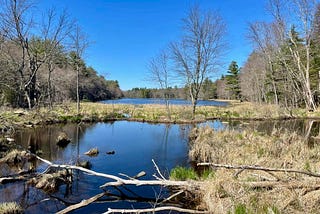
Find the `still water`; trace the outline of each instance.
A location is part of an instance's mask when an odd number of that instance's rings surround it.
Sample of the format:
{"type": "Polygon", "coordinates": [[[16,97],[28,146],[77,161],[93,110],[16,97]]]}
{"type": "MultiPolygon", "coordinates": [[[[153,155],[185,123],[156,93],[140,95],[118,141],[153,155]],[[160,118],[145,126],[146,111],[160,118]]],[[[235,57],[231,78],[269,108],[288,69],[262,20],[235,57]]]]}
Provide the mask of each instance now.
{"type": "MultiPolygon", "coordinates": [[[[130,104],[134,105],[151,104],[165,104],[165,100],[163,99],[156,99],[138,98],[122,98],[124,99],[112,100],[108,100],[102,101],[102,103],[111,104],[130,104]]],[[[228,104],[228,102],[219,101],[209,100],[199,100],[197,105],[200,106],[227,106],[228,104]]],[[[191,105],[191,101],[182,99],[169,99],[169,104],[172,105],[191,105]]]]}
{"type": "MultiPolygon", "coordinates": [[[[32,152],[41,152],[40,156],[55,163],[66,164],[74,164],[80,161],[90,161],[93,171],[116,175],[123,173],[131,177],[142,171],[146,171],[146,176],[140,179],[154,179],[153,175],[156,171],[153,164],[152,159],[156,162],[162,173],[167,177],[172,168],[178,166],[189,166],[188,157],[188,135],[193,125],[176,125],[156,124],[122,121],[110,123],[78,124],[68,124],[40,127],[32,129],[17,131],[15,138],[17,143],[32,152]],[[65,148],[57,147],[56,139],[60,132],[64,132],[71,138],[71,142],[65,148]],[[83,154],[88,150],[95,147],[99,149],[99,154],[93,158],[83,154]],[[106,153],[114,151],[112,155],[106,153]]],[[[25,209],[25,213],[54,213],[68,206],[79,202],[102,192],[99,186],[109,181],[104,178],[94,176],[79,172],[75,172],[75,176],[71,186],[62,185],[58,192],[47,194],[23,182],[18,182],[0,185],[0,202],[15,201],[25,209]]],[[[155,203],[154,199],[168,197],[168,190],[160,187],[129,187],[129,189],[121,188],[121,192],[113,187],[107,190],[118,197],[104,197],[90,205],[72,212],[73,213],[100,213],[105,212],[110,208],[148,208],[153,207],[155,203]]],[[[301,120],[279,121],[227,121],[223,122],[216,120],[198,125],[208,125],[217,130],[226,128],[239,130],[248,129],[271,134],[274,129],[286,129],[308,137],[320,135],[320,124],[316,121],[301,120]]],[[[46,165],[38,161],[36,169],[40,172],[46,169],[46,165]]]]}
{"type": "MultiPolygon", "coordinates": [[[[85,124],[79,126],[75,124],[69,124],[41,127],[30,130],[25,130],[19,131],[16,135],[16,142],[26,149],[27,148],[33,152],[42,152],[40,156],[55,163],[66,164],[74,164],[78,161],[89,160],[94,171],[115,175],[122,173],[132,177],[141,171],[145,171],[147,175],[140,179],[154,179],[153,175],[156,171],[152,162],[154,160],[164,175],[168,177],[170,170],[176,166],[189,166],[188,157],[188,145],[187,141],[189,130],[193,127],[186,125],[173,125],[141,123],[137,122],[118,121],[113,123],[107,123],[85,124]],[[56,138],[60,132],[65,132],[73,140],[64,148],[56,146],[56,138]],[[90,157],[84,154],[88,150],[96,147],[100,151],[97,157],[90,157]],[[114,150],[114,155],[106,154],[114,150]]],[[[89,175],[82,173],[77,173],[71,187],[64,185],[61,186],[58,192],[51,194],[46,194],[42,191],[28,185],[23,182],[18,182],[11,184],[0,185],[0,202],[5,201],[16,201],[26,209],[26,213],[53,213],[64,208],[68,205],[80,202],[82,199],[86,199],[102,192],[99,186],[109,181],[104,178],[89,175]]],[[[105,197],[98,202],[73,212],[74,213],[99,213],[106,212],[108,208],[149,208],[154,205],[151,199],[165,197],[168,195],[167,190],[159,187],[130,187],[130,189],[121,189],[125,195],[132,200],[119,200],[116,198],[105,197]],[[144,202],[139,202],[142,198],[146,198],[144,202]]],[[[38,171],[42,171],[46,168],[45,164],[39,162],[37,167],[38,171]]],[[[109,192],[119,195],[119,191],[111,188],[109,192]]],[[[212,122],[211,125],[222,126],[221,122],[212,122]]]]}

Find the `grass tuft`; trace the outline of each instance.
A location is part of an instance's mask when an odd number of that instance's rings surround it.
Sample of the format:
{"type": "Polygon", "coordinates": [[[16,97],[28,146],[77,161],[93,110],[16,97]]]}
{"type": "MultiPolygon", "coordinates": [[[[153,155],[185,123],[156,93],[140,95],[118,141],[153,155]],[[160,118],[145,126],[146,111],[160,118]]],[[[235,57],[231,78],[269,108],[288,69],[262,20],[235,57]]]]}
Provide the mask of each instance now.
{"type": "Polygon", "coordinates": [[[191,168],[187,168],[178,166],[178,167],[173,168],[170,173],[170,179],[173,180],[183,180],[181,181],[190,180],[197,180],[198,178],[198,177],[195,171],[191,168]]]}
{"type": "Polygon", "coordinates": [[[3,202],[5,203],[0,203],[0,213],[3,214],[22,214],[23,212],[23,211],[22,207],[15,202],[3,202]]]}

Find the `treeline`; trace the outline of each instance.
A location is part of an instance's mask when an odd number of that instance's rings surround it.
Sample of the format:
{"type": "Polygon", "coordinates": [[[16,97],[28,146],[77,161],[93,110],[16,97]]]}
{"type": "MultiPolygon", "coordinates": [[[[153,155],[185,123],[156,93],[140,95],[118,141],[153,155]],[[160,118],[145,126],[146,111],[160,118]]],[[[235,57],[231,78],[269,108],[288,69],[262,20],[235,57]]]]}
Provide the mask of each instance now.
{"type": "Polygon", "coordinates": [[[147,88],[134,88],[130,90],[124,91],[124,96],[128,98],[163,98],[165,94],[169,99],[186,99],[187,96],[186,89],[182,88],[174,87],[175,88],[170,87],[166,89],[162,89],[154,88],[153,89],[147,88]]]}
{"type": "MultiPolygon", "coordinates": [[[[130,90],[124,91],[123,90],[124,97],[131,98],[155,98],[162,99],[166,97],[170,99],[186,99],[186,100],[190,99],[189,96],[188,88],[187,86],[183,87],[179,87],[175,86],[176,87],[169,87],[166,89],[152,88],[154,89],[146,88],[134,88],[130,90]]],[[[204,100],[214,99],[218,98],[217,93],[217,91],[216,82],[214,82],[208,78],[207,77],[204,81],[202,89],[200,95],[199,94],[199,99],[204,100]]]]}
{"type": "Polygon", "coordinates": [[[87,39],[84,33],[81,32],[79,27],[76,22],[72,20],[66,11],[58,11],[55,9],[50,9],[44,12],[38,10],[31,0],[0,0],[1,5],[0,14],[0,105],[9,105],[15,107],[32,108],[39,105],[52,106],[53,103],[79,99],[94,101],[121,97],[122,93],[120,89],[117,81],[108,81],[103,76],[99,76],[92,67],[88,67],[83,59],[84,52],[88,45],[87,39]]]}
{"type": "Polygon", "coordinates": [[[273,103],[282,105],[286,107],[305,107],[311,110],[315,110],[320,102],[320,39],[320,3],[310,0],[305,1],[290,1],[283,5],[281,1],[272,1],[269,7],[274,19],[271,23],[261,22],[250,23],[250,27],[249,37],[255,46],[255,49],[249,57],[241,72],[241,79],[243,91],[243,96],[247,99],[252,101],[273,103]]]}
{"type": "Polygon", "coordinates": [[[227,74],[220,79],[215,81],[213,84],[216,89],[216,94],[217,98],[226,99],[239,99],[262,103],[270,103],[280,105],[288,108],[299,107],[303,107],[313,111],[320,105],[320,4],[312,0],[300,1],[292,1],[270,0],[267,7],[269,11],[274,19],[270,22],[255,22],[249,24],[249,29],[248,36],[254,47],[254,49],[241,69],[235,62],[231,62],[227,74]]]}

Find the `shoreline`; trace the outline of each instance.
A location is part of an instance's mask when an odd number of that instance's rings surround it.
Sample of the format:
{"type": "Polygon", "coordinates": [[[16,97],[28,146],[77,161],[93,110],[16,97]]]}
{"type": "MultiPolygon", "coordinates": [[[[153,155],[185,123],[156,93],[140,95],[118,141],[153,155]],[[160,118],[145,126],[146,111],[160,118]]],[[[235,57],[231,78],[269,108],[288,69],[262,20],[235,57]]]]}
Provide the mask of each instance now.
{"type": "Polygon", "coordinates": [[[198,106],[196,111],[195,118],[192,120],[191,110],[191,106],[185,106],[175,105],[170,106],[170,114],[171,118],[168,117],[168,113],[164,105],[154,104],[137,105],[127,104],[113,104],[93,103],[89,102],[81,104],[81,112],[77,114],[75,103],[67,103],[54,106],[53,109],[41,108],[31,110],[17,109],[2,109],[0,116],[1,125],[0,129],[3,130],[11,126],[16,128],[65,123],[94,122],[125,121],[145,122],[150,123],[183,124],[191,124],[200,123],[213,120],[235,120],[252,121],[275,120],[286,120],[303,119],[320,120],[320,112],[309,112],[303,109],[296,109],[289,111],[273,105],[259,105],[246,102],[233,104],[233,103],[225,107],[217,106],[198,106]]]}

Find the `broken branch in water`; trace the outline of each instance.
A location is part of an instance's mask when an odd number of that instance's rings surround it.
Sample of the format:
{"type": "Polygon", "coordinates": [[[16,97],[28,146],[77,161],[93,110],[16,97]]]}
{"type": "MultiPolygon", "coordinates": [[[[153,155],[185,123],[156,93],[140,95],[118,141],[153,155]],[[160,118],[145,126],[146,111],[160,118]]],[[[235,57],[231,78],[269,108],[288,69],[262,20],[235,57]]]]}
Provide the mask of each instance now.
{"type": "Polygon", "coordinates": [[[66,208],[56,213],[57,214],[64,214],[69,212],[80,208],[88,205],[94,202],[105,195],[104,191],[103,193],[98,194],[88,199],[84,200],[83,199],[80,203],[69,206],[66,208]]]}
{"type": "MultiPolygon", "coordinates": [[[[191,191],[199,188],[201,182],[181,181],[176,181],[166,180],[155,163],[153,160],[153,162],[161,178],[157,178],[157,180],[139,180],[134,177],[134,179],[128,176],[124,176],[128,179],[121,178],[117,176],[112,175],[93,171],[82,167],[71,165],[63,165],[55,164],[36,155],[34,155],[37,159],[49,165],[45,171],[53,167],[58,168],[72,169],[79,170],[88,174],[106,178],[113,180],[104,184],[100,186],[100,188],[109,187],[109,186],[117,188],[119,186],[131,185],[140,186],[146,185],[151,186],[157,185],[158,186],[164,186],[179,187],[180,191],[177,193],[169,197],[166,201],[170,200],[171,198],[175,197],[180,194],[187,190],[191,191]]],[[[187,209],[171,206],[161,207],[147,209],[137,210],[119,210],[123,213],[146,212],[156,212],[166,210],[171,210],[180,212],[191,213],[209,213],[205,211],[200,211],[187,209]]],[[[83,201],[75,205],[70,206],[59,212],[58,213],[62,214],[81,207],[86,206],[104,196],[107,193],[101,193],[93,197],[83,201]]],[[[113,213],[120,211],[115,209],[110,209],[105,213],[113,213]]],[[[140,173],[138,174],[144,175],[144,173],[140,173]]]]}
{"type": "Polygon", "coordinates": [[[161,180],[167,180],[162,174],[159,169],[159,168],[155,162],[153,158],[152,161],[157,171],[161,178],[158,178],[156,175],[155,177],[159,180],[163,179],[161,180]]]}
{"type": "Polygon", "coordinates": [[[306,171],[302,171],[293,169],[275,168],[271,168],[258,166],[246,165],[228,165],[224,164],[206,163],[198,163],[197,166],[210,166],[220,168],[234,169],[249,170],[259,170],[269,172],[278,172],[293,173],[297,173],[315,177],[320,177],[320,174],[310,172],[306,171]]]}
{"type": "Polygon", "coordinates": [[[161,180],[141,180],[133,179],[135,180],[129,179],[124,179],[117,176],[112,175],[103,173],[96,172],[85,168],[72,165],[64,165],[54,164],[51,162],[40,157],[35,155],[36,158],[48,164],[50,169],[50,167],[61,168],[74,169],[82,171],[88,173],[88,174],[106,178],[110,179],[115,181],[105,183],[105,184],[100,186],[100,188],[103,188],[109,186],[133,185],[139,186],[146,185],[151,185],[170,186],[177,186],[190,187],[195,184],[191,184],[191,182],[185,181],[181,181],[161,180]]]}

